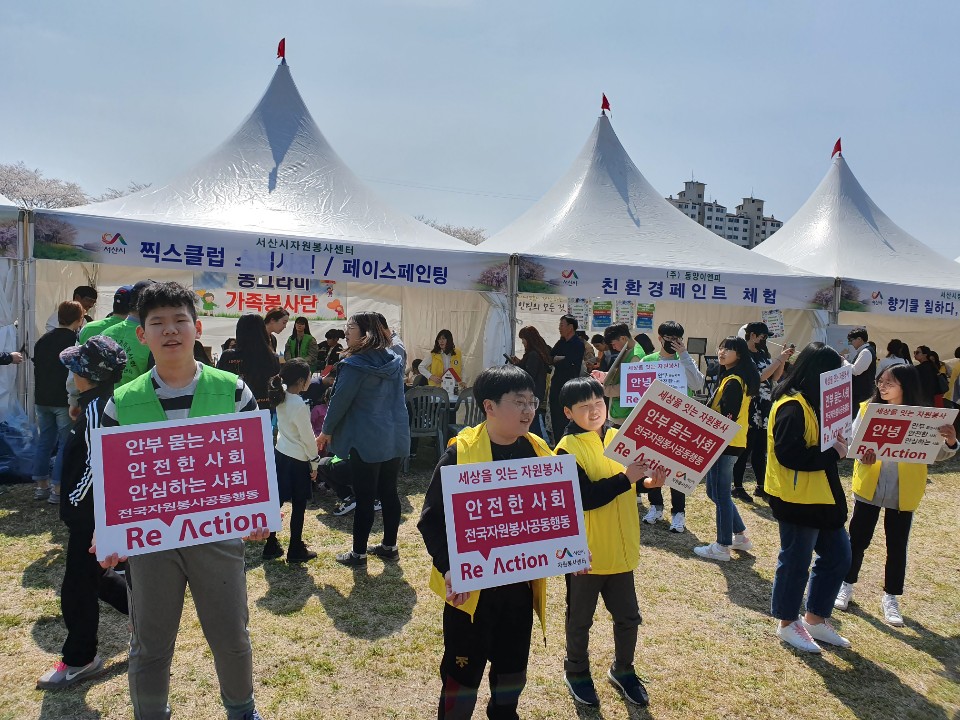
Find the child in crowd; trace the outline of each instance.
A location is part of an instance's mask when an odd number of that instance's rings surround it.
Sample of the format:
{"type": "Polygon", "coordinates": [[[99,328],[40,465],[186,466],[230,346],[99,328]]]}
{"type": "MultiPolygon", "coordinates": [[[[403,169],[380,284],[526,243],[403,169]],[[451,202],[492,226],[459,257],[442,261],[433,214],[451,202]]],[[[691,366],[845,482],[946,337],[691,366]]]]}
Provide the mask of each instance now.
{"type": "MultiPolygon", "coordinates": [[[[293,359],[284,364],[279,374],[270,379],[269,392],[271,403],[277,414],[278,434],[275,451],[279,503],[291,502],[290,543],[287,553],[287,562],[302,562],[315,558],[317,554],[306,546],[302,538],[306,506],[312,494],[311,480],[316,478],[319,459],[317,454],[315,437],[310,420],[310,412],[300,395],[310,383],[311,371],[309,364],[301,359],[293,359]]],[[[263,550],[264,560],[282,557],[283,550],[276,538],[276,533],[271,532],[263,550]]]]}
{"type": "MultiPolygon", "coordinates": [[[[232,539],[130,557],[127,572],[131,633],[128,675],[134,719],[151,720],[170,717],[169,699],[170,669],[188,584],[204,635],[214,656],[221,697],[229,720],[261,720],[254,702],[243,540],[232,539]]],[[[153,283],[139,294],[137,339],[153,353],[156,364],[152,370],[117,388],[113,399],[106,404],[101,421],[104,427],[256,411],[257,402],[247,385],[235,375],[195,361],[193,354],[194,341],[202,333],[195,304],[196,294],[175,282],[153,283]]],[[[264,540],[269,534],[265,528],[257,528],[246,540],[264,540]]],[[[124,559],[113,553],[100,563],[111,568],[124,559]]]]}
{"type": "Polygon", "coordinates": [[[65,570],[61,588],[61,608],[68,635],[62,649],[62,660],[40,678],[37,689],[61,689],[103,673],[103,660],[97,653],[97,639],[99,620],[99,598],[124,614],[128,613],[127,591],[124,579],[113,570],[101,568],[89,550],[94,530],[94,514],[90,457],[90,433],[100,426],[100,418],[126,363],[125,352],[110,337],[94,336],[81,345],[74,345],[60,352],[60,362],[74,374],[81,414],[66,441],[60,501],[60,518],[68,527],[65,570]]]}
{"type": "Polygon", "coordinates": [[[489,675],[491,695],[487,709],[487,718],[518,718],[517,709],[520,695],[525,685],[534,609],[543,623],[546,604],[546,584],[544,579],[517,583],[465,593],[455,593],[452,589],[440,469],[444,466],[553,455],[544,441],[528,431],[538,406],[532,378],[518,366],[506,365],[485,369],[475,380],[474,393],[486,416],[485,422],[460,432],[437,465],[427,492],[418,526],[433,561],[430,588],[446,600],[443,612],[444,652],[440,667],[442,685],[437,718],[466,719],[472,717],[478,690],[488,659],[491,664],[489,675]]]}
{"type": "Polygon", "coordinates": [[[618,432],[607,420],[603,388],[595,378],[585,377],[567,381],[559,395],[566,417],[571,421],[556,448],[557,455],[568,453],[576,456],[587,538],[592,567],[588,574],[566,576],[567,592],[565,682],[573,698],[584,705],[597,706],[599,702],[589,668],[588,641],[598,598],[601,594],[613,620],[615,660],[607,672],[609,681],[622,692],[628,702],[642,706],[648,705],[648,694],[633,668],[639,625],[642,621],[637,598],[634,577],[640,550],[640,530],[634,490],[638,483],[645,489],[662,487],[668,473],[663,466],[651,472],[647,463],[633,463],[626,467],[604,455],[604,449],[618,432]]]}

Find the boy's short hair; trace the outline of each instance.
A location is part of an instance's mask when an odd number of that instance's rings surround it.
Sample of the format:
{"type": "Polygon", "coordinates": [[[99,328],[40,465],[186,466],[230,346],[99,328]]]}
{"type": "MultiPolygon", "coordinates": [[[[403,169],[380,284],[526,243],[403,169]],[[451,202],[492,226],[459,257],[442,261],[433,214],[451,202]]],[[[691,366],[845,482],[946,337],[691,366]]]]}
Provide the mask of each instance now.
{"type": "Polygon", "coordinates": [[[140,291],[137,303],[137,307],[141,327],[145,327],[147,318],[151,311],[163,307],[169,307],[174,308],[185,307],[194,321],[198,318],[196,307],[196,294],[177,282],[161,282],[152,284],[140,291]]]}
{"type": "Polygon", "coordinates": [[[850,331],[847,337],[848,341],[858,338],[863,340],[864,342],[868,341],[868,333],[866,327],[857,327],[850,331]]]}
{"type": "Polygon", "coordinates": [[[602,385],[595,379],[591,377],[581,377],[571,379],[564,384],[560,391],[559,400],[562,407],[571,409],[575,404],[586,401],[604,397],[602,385]]]}
{"type": "Polygon", "coordinates": [[[596,334],[591,337],[590,341],[594,344],[599,343],[607,344],[607,342],[603,335],[599,334],[596,334]]]}
{"type": "Polygon", "coordinates": [[[630,338],[630,331],[628,327],[625,323],[619,323],[607,327],[604,330],[603,336],[605,341],[609,344],[612,340],[622,337],[630,338]]]}
{"type": "Polygon", "coordinates": [[[77,301],[64,301],[59,304],[57,312],[58,322],[59,326],[68,326],[82,319],[84,315],[84,310],[82,305],[77,301]]]}
{"type": "Polygon", "coordinates": [[[474,396],[478,404],[482,409],[485,400],[490,400],[495,403],[499,403],[503,395],[513,392],[536,392],[532,377],[523,369],[512,364],[491,367],[481,372],[475,380],[473,388],[474,396]]]}
{"type": "Polygon", "coordinates": [[[684,328],[680,323],[670,320],[672,321],[666,321],[660,324],[658,328],[658,334],[662,337],[673,337],[682,338],[684,335],[684,328]]]}
{"type": "Polygon", "coordinates": [[[96,301],[98,298],[98,290],[92,286],[82,285],[76,287],[73,292],[72,298],[84,298],[96,301]]]}

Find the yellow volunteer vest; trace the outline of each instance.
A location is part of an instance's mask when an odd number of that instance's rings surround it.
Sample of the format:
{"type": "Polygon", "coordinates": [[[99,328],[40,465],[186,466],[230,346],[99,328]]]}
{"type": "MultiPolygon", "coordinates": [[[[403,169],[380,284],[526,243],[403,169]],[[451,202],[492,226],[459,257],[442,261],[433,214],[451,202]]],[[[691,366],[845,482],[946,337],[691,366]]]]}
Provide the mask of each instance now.
{"type": "Polygon", "coordinates": [[[776,415],[780,406],[787,402],[798,402],[803,409],[804,419],[804,440],[807,448],[819,446],[819,423],[813,410],[807,401],[799,394],[785,396],[773,403],[767,430],[767,465],[764,486],[766,492],[779,498],[784,501],[799,504],[834,504],[834,498],[824,471],[797,471],[781,465],[778,460],[774,448],[774,428],[776,415]]]}
{"type": "MultiPolygon", "coordinates": [[[[442,353],[431,353],[431,359],[430,370],[431,374],[441,378],[444,372],[442,353]]],[[[462,355],[459,348],[455,348],[454,352],[450,358],[450,369],[454,370],[461,379],[463,378],[462,363],[462,355]]],[[[430,385],[439,387],[441,383],[435,383],[427,379],[430,385]]]]}
{"type": "MultiPolygon", "coordinates": [[[[635,492],[624,492],[604,506],[584,512],[584,520],[589,549],[592,555],[590,574],[606,575],[632,571],[638,566],[640,546],[640,531],[635,492]]],[[[556,446],[574,456],[589,478],[593,482],[624,472],[623,465],[603,455],[604,447],[609,444],[618,431],[614,428],[609,428],[602,443],[597,432],[586,432],[575,435],[565,435],[556,446]]]]}
{"type": "Polygon", "coordinates": [[[730,442],[730,447],[745,448],[747,441],[748,422],[750,399],[747,394],[745,384],[739,376],[731,375],[724,377],[715,393],[710,406],[714,411],[719,412],[720,401],[726,384],[730,381],[735,381],[741,385],[741,389],[743,393],[741,404],[736,421],[740,425],[740,429],[730,442]]]}
{"type": "MultiPolygon", "coordinates": [[[[918,508],[925,491],[928,470],[926,464],[914,463],[897,463],[898,468],[899,510],[912,512],[918,508]]],[[[866,499],[872,499],[876,491],[882,464],[879,460],[872,465],[863,465],[858,459],[854,465],[852,488],[854,493],[866,499]]],[[[860,412],[861,416],[865,413],[868,400],[860,404],[860,412]]]]}
{"type": "MultiPolygon", "coordinates": [[[[492,451],[489,437],[484,422],[474,427],[465,428],[451,442],[457,445],[457,465],[492,461],[492,451]]],[[[541,623],[541,627],[545,636],[546,590],[546,580],[541,578],[530,582],[533,592],[533,605],[541,623]]],[[[446,589],[443,575],[433,565],[429,583],[431,589],[446,601],[446,589]]],[[[542,439],[528,432],[525,436],[539,457],[554,455],[550,449],[542,439]]],[[[480,591],[471,591],[465,603],[456,608],[469,614],[472,622],[478,603],[480,591]]]]}

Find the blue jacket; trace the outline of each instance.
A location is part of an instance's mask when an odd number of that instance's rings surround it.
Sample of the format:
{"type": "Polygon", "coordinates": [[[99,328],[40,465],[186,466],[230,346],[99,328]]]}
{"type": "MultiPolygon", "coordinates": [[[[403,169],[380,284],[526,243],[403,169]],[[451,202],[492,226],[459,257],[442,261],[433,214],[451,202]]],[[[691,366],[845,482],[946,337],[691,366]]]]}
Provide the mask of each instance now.
{"type": "Polygon", "coordinates": [[[365,463],[381,462],[408,455],[410,450],[410,432],[404,397],[404,368],[399,356],[387,350],[373,350],[345,358],[340,362],[323,427],[323,433],[331,436],[330,451],[344,459],[354,450],[365,463]]]}

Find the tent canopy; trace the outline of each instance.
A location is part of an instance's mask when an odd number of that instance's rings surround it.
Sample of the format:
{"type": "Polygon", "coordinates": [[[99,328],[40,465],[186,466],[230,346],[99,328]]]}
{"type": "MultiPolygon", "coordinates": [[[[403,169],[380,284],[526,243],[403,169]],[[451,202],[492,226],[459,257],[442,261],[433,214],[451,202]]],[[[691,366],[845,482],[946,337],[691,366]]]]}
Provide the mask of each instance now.
{"type": "Polygon", "coordinates": [[[204,160],[169,183],[114,200],[70,209],[70,213],[229,230],[313,237],[370,244],[398,244],[424,248],[472,250],[472,246],[440,232],[388,206],[358,179],[332,148],[312,118],[294,82],[289,66],[281,63],[259,103],[230,138],[204,160]]]}
{"type": "Polygon", "coordinates": [[[626,280],[625,272],[644,282],[710,274],[706,281],[732,282],[730,299],[741,300],[737,286],[747,282],[766,282],[768,288],[781,288],[797,297],[794,307],[807,307],[813,293],[822,283],[822,276],[758,256],[724,239],[686,217],[653,188],[627,154],[606,116],[601,115],[581,152],[565,175],[527,212],[481,245],[484,250],[534,256],[551,270],[564,264],[571,266],[562,277],[579,279],[578,285],[547,279],[546,284],[567,286],[544,290],[574,295],[623,294],[626,282],[617,285],[617,293],[601,291],[604,278],[609,291],[617,275],[626,280]],[[584,270],[584,262],[596,264],[584,270]]]}
{"type": "Polygon", "coordinates": [[[823,180],[801,208],[771,237],[755,248],[754,253],[836,278],[947,290],[960,288],[960,267],[928,247],[894,223],[872,200],[855,177],[842,155],[837,154],[823,180]]]}

